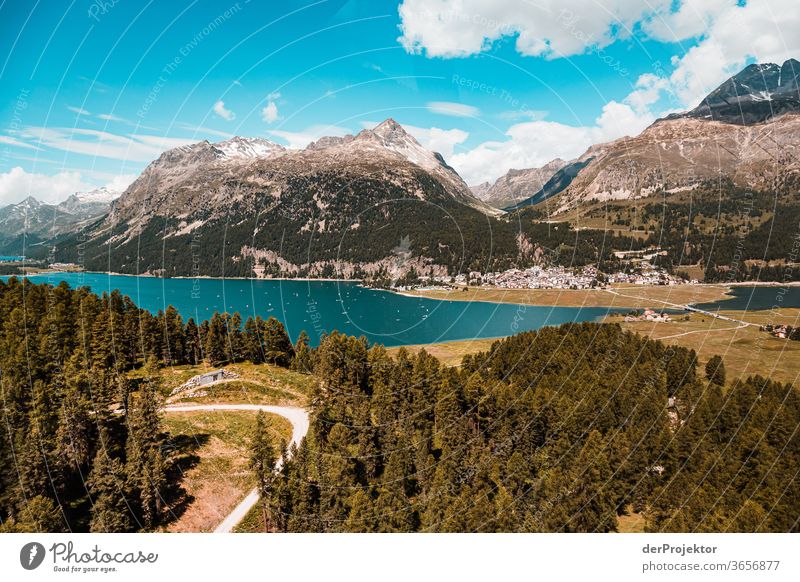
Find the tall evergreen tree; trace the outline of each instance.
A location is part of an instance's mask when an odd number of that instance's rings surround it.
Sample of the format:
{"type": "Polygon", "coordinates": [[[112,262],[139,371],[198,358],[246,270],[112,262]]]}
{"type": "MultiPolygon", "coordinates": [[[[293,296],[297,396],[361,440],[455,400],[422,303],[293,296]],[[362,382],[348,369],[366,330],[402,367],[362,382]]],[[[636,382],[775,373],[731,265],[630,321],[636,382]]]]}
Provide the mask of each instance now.
{"type": "Polygon", "coordinates": [[[159,392],[161,385],[157,362],[154,357],[148,360],[145,372],[146,377],[128,416],[128,437],[126,447],[126,469],[128,477],[128,489],[138,498],[143,524],[146,529],[151,529],[159,523],[163,504],[163,496],[166,483],[166,471],[164,454],[162,448],[162,430],[160,412],[160,397],[159,392]]]}
{"type": "Polygon", "coordinates": [[[270,504],[272,492],[272,485],[275,480],[275,465],[278,458],[263,411],[259,411],[256,420],[256,426],[250,446],[250,466],[255,476],[259,493],[265,532],[270,530],[272,520],[270,504]]]}

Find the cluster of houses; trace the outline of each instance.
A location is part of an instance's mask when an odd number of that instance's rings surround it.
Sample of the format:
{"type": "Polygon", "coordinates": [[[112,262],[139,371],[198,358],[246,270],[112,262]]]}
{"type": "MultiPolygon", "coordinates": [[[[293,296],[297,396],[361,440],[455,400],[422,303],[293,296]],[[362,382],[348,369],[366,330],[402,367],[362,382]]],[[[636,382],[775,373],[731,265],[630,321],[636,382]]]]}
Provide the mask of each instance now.
{"type": "Polygon", "coordinates": [[[668,314],[661,312],[657,312],[651,309],[646,309],[640,314],[630,314],[626,315],[625,320],[627,322],[643,321],[658,322],[670,322],[671,318],[668,314]]]}
{"type": "Polygon", "coordinates": [[[761,329],[769,333],[773,336],[782,339],[800,339],[800,335],[792,326],[788,326],[783,324],[777,325],[767,325],[762,327],[761,329]]]}
{"type": "MultiPolygon", "coordinates": [[[[644,261],[636,272],[626,273],[621,271],[609,274],[599,274],[595,266],[586,266],[580,269],[567,268],[559,266],[547,267],[535,266],[524,270],[518,269],[483,274],[479,272],[460,274],[451,281],[457,285],[480,285],[511,289],[581,289],[604,288],[610,283],[624,283],[642,285],[680,285],[688,282],[644,261]]],[[[439,283],[447,283],[444,279],[439,283]]]]}
{"type": "MultiPolygon", "coordinates": [[[[671,274],[648,263],[642,263],[641,269],[631,273],[621,272],[612,273],[607,276],[608,283],[624,283],[640,285],[678,285],[687,283],[687,281],[671,274]]],[[[698,281],[694,280],[690,282],[695,285],[698,281]]]]}
{"type": "Polygon", "coordinates": [[[596,267],[588,266],[578,270],[561,267],[545,267],[535,266],[524,270],[512,269],[503,272],[486,274],[478,279],[482,284],[511,289],[542,289],[546,288],[567,289],[588,289],[603,285],[598,279],[598,273],[596,267]]]}

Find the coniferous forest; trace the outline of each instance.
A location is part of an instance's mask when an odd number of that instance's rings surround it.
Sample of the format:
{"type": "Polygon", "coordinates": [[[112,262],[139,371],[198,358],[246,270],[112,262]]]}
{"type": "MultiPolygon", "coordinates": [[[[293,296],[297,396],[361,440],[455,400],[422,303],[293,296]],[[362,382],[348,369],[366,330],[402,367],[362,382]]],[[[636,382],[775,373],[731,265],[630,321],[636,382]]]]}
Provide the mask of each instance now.
{"type": "Polygon", "coordinates": [[[312,350],[303,339],[294,347],[280,322],[217,314],[208,322],[183,321],[174,309],[152,315],[117,293],[97,297],[86,289],[37,285],[13,279],[0,284],[0,373],[3,431],[0,440],[0,518],[2,531],[149,531],[159,529],[181,486],[160,412],[163,399],[159,368],[205,359],[211,365],[246,360],[255,364],[289,367],[314,375],[310,431],[300,446],[282,451],[264,436],[264,418],[258,418],[249,461],[261,494],[264,525],[269,531],[350,532],[605,532],[617,530],[621,515],[643,515],[646,531],[714,531],[787,532],[800,530],[800,399],[795,388],[760,378],[727,379],[723,359],[716,356],[700,367],[694,352],[647,339],[610,324],[576,324],[524,333],[494,343],[489,351],[465,357],[460,367],[447,367],[424,351],[391,355],[382,346],[333,332],[312,350]],[[284,462],[275,475],[269,469],[281,454],[284,462]]]}

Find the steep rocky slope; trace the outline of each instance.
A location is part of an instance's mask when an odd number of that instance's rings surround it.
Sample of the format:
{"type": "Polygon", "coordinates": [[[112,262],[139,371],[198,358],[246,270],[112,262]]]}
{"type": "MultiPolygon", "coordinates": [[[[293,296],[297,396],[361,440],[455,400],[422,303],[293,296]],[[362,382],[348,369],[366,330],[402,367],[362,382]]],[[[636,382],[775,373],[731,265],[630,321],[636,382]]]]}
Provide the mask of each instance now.
{"type": "Polygon", "coordinates": [[[524,200],[536,194],[553,176],[557,172],[569,163],[557,157],[540,168],[520,169],[512,169],[498,179],[489,187],[482,191],[478,197],[492,206],[501,209],[515,206],[524,200]]]}
{"type": "MultiPolygon", "coordinates": [[[[169,150],[148,166],[113,206],[108,216],[91,232],[85,256],[88,267],[110,263],[112,270],[169,274],[218,274],[223,271],[243,275],[276,273],[319,274],[333,269],[350,274],[360,269],[380,270],[402,238],[410,238],[417,266],[453,264],[484,249],[491,257],[491,227],[486,216],[502,214],[474,197],[459,175],[436,153],[427,150],[392,119],[354,136],[324,138],[302,150],[288,150],[265,140],[235,139],[216,144],[202,142],[169,150]],[[464,237],[477,239],[465,245],[464,237]]],[[[60,255],[65,261],[75,254],[75,241],[62,241],[60,255]]]]}

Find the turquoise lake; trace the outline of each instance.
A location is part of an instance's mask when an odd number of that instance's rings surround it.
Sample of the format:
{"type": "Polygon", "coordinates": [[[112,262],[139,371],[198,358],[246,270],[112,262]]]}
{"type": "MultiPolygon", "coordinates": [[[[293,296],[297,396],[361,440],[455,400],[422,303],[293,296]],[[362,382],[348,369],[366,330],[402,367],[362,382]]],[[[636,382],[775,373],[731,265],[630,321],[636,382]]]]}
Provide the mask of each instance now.
{"type": "Polygon", "coordinates": [[[32,282],[56,284],[63,280],[73,287],[87,286],[96,293],[109,292],[116,289],[132,298],[137,305],[154,313],[172,304],[186,320],[191,317],[198,321],[208,319],[216,311],[240,312],[244,320],[249,316],[275,317],[283,322],[293,340],[305,329],[315,346],[322,334],[336,330],[355,336],[365,335],[370,342],[393,346],[482,338],[504,337],[518,332],[538,329],[544,326],[583,321],[597,321],[609,313],[623,311],[605,308],[581,308],[499,304],[482,302],[446,301],[404,296],[389,292],[364,288],[353,282],[325,281],[211,279],[171,279],[86,273],[62,273],[30,276],[32,282]]]}
{"type": "Polygon", "coordinates": [[[796,286],[736,286],[731,289],[730,297],[713,302],[696,304],[696,307],[712,311],[721,310],[764,310],[800,307],[800,287],[796,286]]]}

